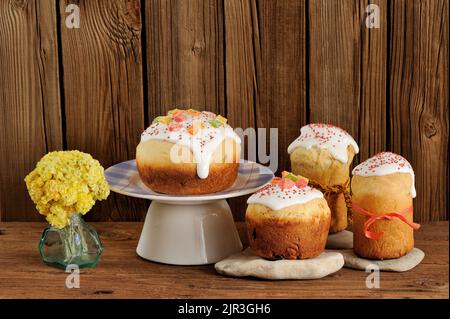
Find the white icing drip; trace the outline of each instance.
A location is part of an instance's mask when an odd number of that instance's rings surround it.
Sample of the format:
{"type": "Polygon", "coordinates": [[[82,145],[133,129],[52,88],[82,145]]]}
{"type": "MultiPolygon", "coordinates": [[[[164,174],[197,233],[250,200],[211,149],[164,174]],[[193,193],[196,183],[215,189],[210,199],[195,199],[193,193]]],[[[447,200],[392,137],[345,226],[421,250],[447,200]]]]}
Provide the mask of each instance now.
{"type": "Polygon", "coordinates": [[[247,204],[260,204],[270,208],[272,210],[279,210],[289,206],[306,203],[314,199],[323,198],[323,194],[319,190],[312,188],[308,186],[300,188],[296,186],[291,188],[282,190],[279,185],[269,184],[254,194],[247,200],[247,204]]]}
{"type": "Polygon", "coordinates": [[[300,136],[289,145],[288,152],[290,155],[297,147],[302,147],[309,149],[314,146],[328,150],[333,157],[343,163],[347,163],[348,159],[347,149],[350,144],[353,148],[356,154],[359,152],[359,147],[351,135],[341,128],[327,124],[310,124],[302,127],[300,136]]]}
{"type": "Polygon", "coordinates": [[[415,181],[415,175],[411,165],[406,159],[399,155],[389,152],[383,152],[374,156],[363,162],[354,168],[352,172],[353,175],[362,176],[382,176],[397,173],[409,173],[412,178],[412,183],[410,191],[411,197],[414,198],[416,197],[415,181]]]}
{"type": "MultiPolygon", "coordinates": [[[[199,178],[206,179],[209,174],[209,167],[212,160],[212,155],[219,145],[227,138],[233,139],[239,145],[241,142],[240,138],[228,124],[224,124],[217,128],[208,123],[209,120],[213,120],[216,116],[213,112],[202,112],[197,116],[193,116],[184,114],[185,120],[180,122],[174,121],[167,125],[161,122],[157,122],[148,127],[141,135],[141,142],[152,140],[162,140],[188,147],[192,152],[197,168],[197,174],[199,178]],[[195,135],[191,135],[187,129],[197,121],[203,122],[203,128],[199,129],[195,135]],[[176,127],[174,131],[170,129],[176,127]]],[[[167,116],[172,117],[172,115],[167,116]]]]}

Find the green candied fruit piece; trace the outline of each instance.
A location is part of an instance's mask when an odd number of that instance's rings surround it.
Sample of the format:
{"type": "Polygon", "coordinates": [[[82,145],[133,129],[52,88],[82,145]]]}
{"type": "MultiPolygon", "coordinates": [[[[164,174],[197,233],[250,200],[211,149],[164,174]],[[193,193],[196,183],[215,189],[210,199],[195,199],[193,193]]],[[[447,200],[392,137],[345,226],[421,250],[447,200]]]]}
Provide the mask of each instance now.
{"type": "Polygon", "coordinates": [[[155,118],[152,122],[152,124],[153,124],[157,123],[161,120],[162,116],[159,116],[155,118]]]}
{"type": "Polygon", "coordinates": [[[292,181],[296,182],[298,181],[298,177],[297,176],[292,174],[293,173],[288,173],[285,178],[288,179],[292,180],[292,181]]]}
{"type": "Polygon", "coordinates": [[[152,123],[152,124],[157,123],[162,123],[166,125],[168,125],[172,122],[172,118],[169,116],[157,116],[159,117],[155,118],[153,122],[152,123]]]}
{"type": "Polygon", "coordinates": [[[208,123],[215,128],[220,128],[218,127],[222,126],[223,123],[218,120],[214,119],[210,120],[209,119],[208,123]]]}

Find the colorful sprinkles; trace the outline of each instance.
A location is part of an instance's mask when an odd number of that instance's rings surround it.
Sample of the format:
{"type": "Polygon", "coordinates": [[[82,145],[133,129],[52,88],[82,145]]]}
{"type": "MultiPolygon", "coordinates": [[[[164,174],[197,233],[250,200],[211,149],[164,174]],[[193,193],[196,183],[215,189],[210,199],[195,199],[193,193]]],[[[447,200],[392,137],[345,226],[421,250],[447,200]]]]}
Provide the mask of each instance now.
{"type": "Polygon", "coordinates": [[[295,204],[304,203],[316,198],[322,198],[323,194],[318,190],[308,186],[308,179],[302,176],[293,174],[288,172],[283,172],[281,177],[276,177],[267,185],[252,195],[247,202],[249,204],[261,204],[269,207],[272,209],[276,210],[295,204]]]}
{"type": "Polygon", "coordinates": [[[213,140],[216,136],[217,130],[213,130],[223,127],[231,128],[227,123],[227,119],[219,115],[206,111],[201,112],[193,109],[183,110],[175,109],[169,111],[166,116],[159,116],[154,119],[151,126],[150,126],[143,132],[141,136],[145,141],[146,137],[165,136],[164,140],[168,140],[173,141],[174,139],[180,141],[184,138],[183,134],[186,133],[197,139],[201,146],[205,146],[208,141],[213,140]],[[172,133],[177,132],[175,139],[172,133]],[[199,134],[202,129],[205,134],[199,134]]]}
{"type": "Polygon", "coordinates": [[[301,188],[295,187],[283,188],[283,186],[279,184],[269,184],[262,188],[254,194],[260,198],[267,196],[268,197],[273,196],[279,199],[283,199],[292,198],[292,196],[302,196],[306,195],[309,191],[313,189],[312,187],[305,186],[301,188]]]}
{"type": "MultiPolygon", "coordinates": [[[[298,138],[301,140],[305,140],[311,138],[315,139],[319,143],[317,144],[323,145],[330,141],[333,138],[337,136],[339,137],[337,141],[340,142],[345,135],[350,135],[346,131],[334,125],[328,124],[316,123],[318,124],[309,124],[310,132],[306,133],[298,138]]],[[[336,145],[334,144],[331,146],[336,147],[336,145]]]]}
{"type": "Polygon", "coordinates": [[[357,144],[349,133],[338,127],[330,124],[315,123],[309,124],[302,127],[300,136],[289,145],[288,152],[290,155],[297,147],[301,146],[308,149],[314,146],[321,148],[327,149],[334,157],[342,162],[346,163],[348,159],[347,150],[348,145],[351,145],[356,153],[360,152],[357,144]]]}
{"type": "MultiPolygon", "coordinates": [[[[219,115],[206,111],[201,112],[193,109],[183,110],[175,109],[169,111],[166,116],[159,116],[154,119],[151,126],[150,126],[142,133],[142,137],[149,136],[154,136],[161,135],[162,133],[182,131],[187,132],[191,135],[195,136],[199,133],[200,129],[209,128],[219,128],[226,125],[227,119],[219,115]]],[[[210,139],[214,138],[213,134],[210,134],[205,138],[210,139]]],[[[181,133],[180,138],[181,140],[181,133]]]]}
{"type": "Polygon", "coordinates": [[[209,171],[209,167],[213,153],[224,139],[229,138],[233,139],[238,144],[242,143],[239,137],[227,123],[227,119],[221,116],[207,111],[173,109],[168,112],[166,116],[158,116],[146,130],[141,134],[141,142],[145,142],[153,139],[171,142],[171,143],[185,146],[190,148],[194,156],[195,162],[197,165],[197,175],[202,179],[207,178],[209,171]]]}
{"type": "Polygon", "coordinates": [[[415,177],[413,169],[410,163],[406,159],[399,155],[394,153],[388,152],[381,152],[363,162],[354,168],[352,172],[353,175],[364,176],[380,176],[392,174],[397,173],[406,173],[410,174],[412,179],[412,183],[410,193],[413,198],[416,197],[416,192],[414,183],[415,177]]]}
{"type": "Polygon", "coordinates": [[[405,169],[413,170],[410,164],[406,159],[399,155],[394,153],[388,152],[381,152],[363,162],[353,169],[352,175],[370,175],[384,170],[388,166],[393,166],[392,169],[400,172],[405,169]]]}

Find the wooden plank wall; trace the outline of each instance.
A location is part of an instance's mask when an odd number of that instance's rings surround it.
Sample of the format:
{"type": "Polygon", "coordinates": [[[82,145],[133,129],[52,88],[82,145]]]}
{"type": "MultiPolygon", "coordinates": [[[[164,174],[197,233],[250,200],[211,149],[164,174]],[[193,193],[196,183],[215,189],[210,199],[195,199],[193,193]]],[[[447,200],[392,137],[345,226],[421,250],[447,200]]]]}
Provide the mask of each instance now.
{"type": "Polygon", "coordinates": [[[56,14],[56,7],[52,0],[43,0],[30,2],[12,1],[0,1],[0,139],[0,220],[35,220],[39,217],[27,194],[24,178],[28,172],[32,170],[37,160],[48,151],[59,149],[63,147],[58,54],[56,14]]]}
{"type": "Polygon", "coordinates": [[[415,169],[417,181],[417,193],[423,197],[415,202],[415,214],[418,220],[439,220],[448,218],[448,197],[449,193],[448,182],[449,173],[448,160],[449,88],[449,5],[448,1],[415,1],[411,4],[409,0],[391,2],[390,57],[389,63],[390,77],[389,85],[390,125],[390,145],[393,151],[400,153],[410,160],[415,169]],[[412,34],[408,38],[404,34],[412,34]]]}
{"type": "MultiPolygon", "coordinates": [[[[75,3],[80,7],[82,22],[80,29],[67,29],[63,18],[59,26],[61,33],[61,60],[63,67],[63,85],[66,148],[83,150],[91,154],[100,161],[105,168],[111,165],[134,157],[136,143],[144,126],[143,79],[141,45],[141,27],[140,4],[138,0],[126,1],[97,0],[99,1],[80,1],[75,3]]],[[[113,193],[109,200],[96,207],[97,212],[88,216],[96,220],[102,220],[105,216],[113,220],[131,220],[140,218],[147,205],[144,200],[137,200],[122,196],[113,193]]],[[[65,7],[74,1],[64,0],[60,2],[59,11],[62,18],[66,16],[65,7]]]]}
{"type": "MultiPolygon", "coordinates": [[[[398,152],[409,159],[416,171],[418,196],[415,202],[415,218],[420,221],[448,220],[449,65],[449,5],[447,0],[192,0],[29,0],[25,1],[0,1],[0,197],[0,220],[41,220],[26,192],[23,178],[45,152],[60,149],[79,149],[90,153],[106,167],[114,163],[132,158],[141,132],[154,117],[176,106],[190,106],[214,111],[226,115],[234,127],[278,128],[279,171],[290,168],[286,147],[299,133],[299,128],[309,122],[329,122],[345,128],[358,140],[361,150],[354,164],[382,150],[398,152]],[[69,29],[65,27],[66,5],[76,3],[81,11],[81,29],[69,29]],[[380,29],[365,28],[366,8],[370,2],[380,7],[380,29]]],[[[98,203],[87,220],[142,220],[149,202],[113,195],[107,201],[98,203]]],[[[244,217],[246,197],[230,201],[236,220],[244,217]]]]}

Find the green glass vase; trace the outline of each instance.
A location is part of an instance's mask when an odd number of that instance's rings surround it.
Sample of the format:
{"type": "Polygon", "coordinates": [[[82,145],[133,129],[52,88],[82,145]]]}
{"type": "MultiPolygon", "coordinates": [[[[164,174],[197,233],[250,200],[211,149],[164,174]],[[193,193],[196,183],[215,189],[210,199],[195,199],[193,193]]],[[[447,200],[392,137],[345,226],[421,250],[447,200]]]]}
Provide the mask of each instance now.
{"type": "Polygon", "coordinates": [[[80,268],[95,267],[99,260],[102,253],[102,244],[98,235],[95,229],[83,221],[80,214],[72,214],[68,225],[61,229],[50,226],[45,229],[42,235],[38,246],[41,257],[46,264],[66,269],[68,265],[76,265],[80,268]]]}

